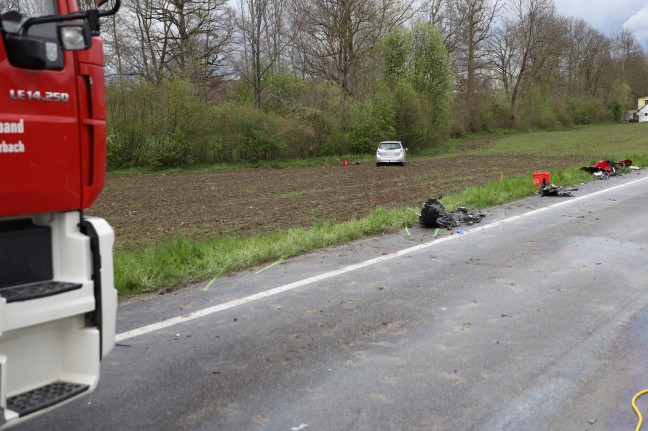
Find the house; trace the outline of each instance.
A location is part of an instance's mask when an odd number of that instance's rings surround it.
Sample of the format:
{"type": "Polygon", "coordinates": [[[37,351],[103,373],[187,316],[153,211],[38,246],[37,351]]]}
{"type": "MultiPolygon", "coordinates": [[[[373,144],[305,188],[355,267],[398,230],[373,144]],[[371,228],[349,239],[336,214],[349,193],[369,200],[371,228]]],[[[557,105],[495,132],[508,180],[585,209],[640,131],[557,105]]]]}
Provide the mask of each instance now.
{"type": "Polygon", "coordinates": [[[638,107],[636,112],[634,116],[635,120],[641,122],[648,122],[648,96],[643,96],[638,98],[638,107]]]}
{"type": "Polygon", "coordinates": [[[647,105],[648,105],[648,96],[643,96],[638,98],[638,107],[637,109],[639,110],[647,105]]]}
{"type": "Polygon", "coordinates": [[[634,122],[648,122],[648,96],[643,96],[638,98],[637,106],[637,110],[632,110],[626,111],[625,118],[623,118],[627,121],[634,122]]]}

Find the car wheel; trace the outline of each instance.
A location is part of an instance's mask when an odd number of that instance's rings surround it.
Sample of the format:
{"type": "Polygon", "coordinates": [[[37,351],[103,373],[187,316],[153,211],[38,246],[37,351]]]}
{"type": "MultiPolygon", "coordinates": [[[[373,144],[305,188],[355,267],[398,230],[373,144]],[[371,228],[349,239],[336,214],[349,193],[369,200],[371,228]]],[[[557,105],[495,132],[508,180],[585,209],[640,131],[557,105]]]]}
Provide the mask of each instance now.
{"type": "Polygon", "coordinates": [[[380,167],[380,163],[376,163],[376,167],[380,167]]]}

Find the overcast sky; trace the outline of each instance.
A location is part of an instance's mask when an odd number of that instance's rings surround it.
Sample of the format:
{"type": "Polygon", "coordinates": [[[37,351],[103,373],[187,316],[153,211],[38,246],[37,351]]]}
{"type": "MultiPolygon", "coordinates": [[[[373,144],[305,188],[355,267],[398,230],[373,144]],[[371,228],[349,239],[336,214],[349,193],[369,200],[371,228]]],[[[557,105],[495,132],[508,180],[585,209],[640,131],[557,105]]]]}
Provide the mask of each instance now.
{"type": "Polygon", "coordinates": [[[648,51],[648,0],[554,0],[559,15],[581,18],[598,30],[609,36],[614,36],[624,27],[633,32],[643,45],[644,49],[648,51]]]}

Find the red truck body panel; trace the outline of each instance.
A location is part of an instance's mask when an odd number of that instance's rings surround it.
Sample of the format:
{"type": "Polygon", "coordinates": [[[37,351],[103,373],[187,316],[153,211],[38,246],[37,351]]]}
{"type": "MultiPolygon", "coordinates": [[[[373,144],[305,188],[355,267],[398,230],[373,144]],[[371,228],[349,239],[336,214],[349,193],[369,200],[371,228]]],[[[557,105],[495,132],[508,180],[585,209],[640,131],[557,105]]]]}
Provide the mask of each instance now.
{"type": "Polygon", "coordinates": [[[79,70],[78,83],[80,106],[81,168],[81,209],[89,208],[95,202],[104,186],[105,182],[107,156],[106,103],[103,57],[103,47],[101,38],[94,36],[91,50],[77,52],[79,70]]]}
{"type": "Polygon", "coordinates": [[[47,212],[87,209],[95,202],[105,184],[106,148],[106,116],[102,43],[100,37],[93,37],[93,47],[86,51],[64,52],[65,66],[61,71],[47,70],[31,70],[13,67],[8,61],[4,46],[0,46],[0,217],[47,212]]]}

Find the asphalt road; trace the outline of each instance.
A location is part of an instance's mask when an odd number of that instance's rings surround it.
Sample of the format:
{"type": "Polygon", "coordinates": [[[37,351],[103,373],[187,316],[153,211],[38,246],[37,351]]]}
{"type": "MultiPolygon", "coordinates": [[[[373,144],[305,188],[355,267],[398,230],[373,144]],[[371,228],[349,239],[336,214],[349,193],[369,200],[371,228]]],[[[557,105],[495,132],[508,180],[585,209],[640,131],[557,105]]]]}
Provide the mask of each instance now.
{"type": "MultiPolygon", "coordinates": [[[[629,403],[633,395],[648,386],[648,172],[642,172],[585,185],[571,197],[537,197],[487,210],[483,223],[464,228],[465,234],[414,228],[329,249],[199,285],[122,304],[119,311],[119,344],[103,363],[101,381],[95,393],[15,430],[73,431],[78,430],[284,430],[633,430],[637,421],[629,403]]],[[[648,399],[638,404],[648,415],[648,399]]]]}

